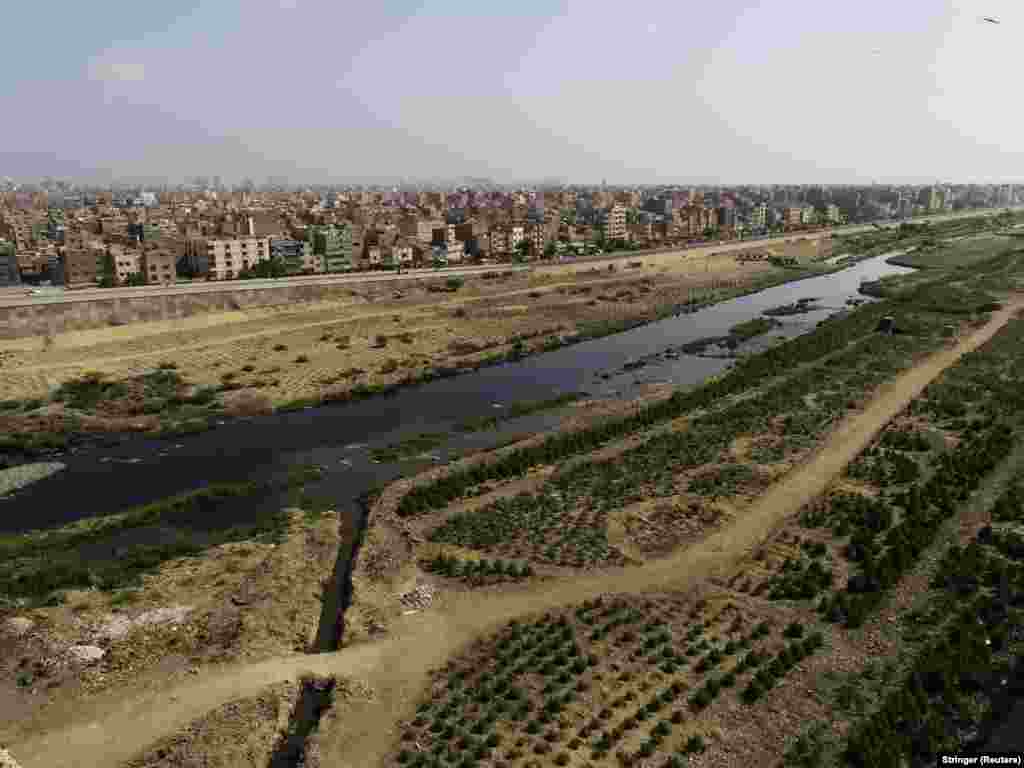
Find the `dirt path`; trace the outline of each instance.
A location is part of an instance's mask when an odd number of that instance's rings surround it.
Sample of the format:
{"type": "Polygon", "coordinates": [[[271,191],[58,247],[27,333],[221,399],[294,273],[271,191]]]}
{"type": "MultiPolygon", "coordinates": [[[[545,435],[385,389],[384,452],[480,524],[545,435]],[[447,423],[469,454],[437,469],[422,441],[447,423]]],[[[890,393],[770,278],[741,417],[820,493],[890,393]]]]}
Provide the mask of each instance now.
{"type": "Polygon", "coordinates": [[[990,322],[948,349],[942,350],[886,385],[863,411],[848,416],[811,456],[753,504],[745,515],[701,542],[673,556],[638,567],[556,581],[497,596],[448,594],[429,611],[404,617],[393,625],[391,637],[318,656],[298,655],[208,674],[176,689],[131,698],[110,694],[91,702],[45,713],[45,720],[19,729],[44,734],[30,738],[9,733],[9,748],[25,768],[59,768],[111,766],[232,698],[255,695],[261,688],[307,671],[363,678],[377,692],[374,700],[349,707],[325,748],[325,763],[339,768],[365,768],[376,765],[393,744],[392,723],[409,712],[426,681],[429,669],[442,663],[473,637],[491,630],[516,616],[578,602],[604,592],[637,592],[690,589],[729,572],[782,521],[820,493],[882,428],[948,366],[992,337],[1024,304],[1019,297],[993,316],[990,322]]]}

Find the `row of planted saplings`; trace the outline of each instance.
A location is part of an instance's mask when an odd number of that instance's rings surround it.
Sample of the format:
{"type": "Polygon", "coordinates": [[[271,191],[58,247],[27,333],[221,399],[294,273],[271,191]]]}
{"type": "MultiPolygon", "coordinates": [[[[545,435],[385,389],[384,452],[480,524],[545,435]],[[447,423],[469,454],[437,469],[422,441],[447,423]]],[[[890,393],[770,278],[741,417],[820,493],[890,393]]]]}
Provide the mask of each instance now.
{"type": "MultiPolygon", "coordinates": [[[[801,553],[795,558],[788,558],[781,563],[779,569],[750,593],[757,595],[767,591],[769,600],[810,600],[822,591],[832,587],[833,575],[831,567],[823,560],[828,548],[823,542],[814,542],[804,539],[801,543],[801,553]]],[[[749,582],[737,586],[740,592],[749,590],[749,582]]],[[[731,585],[740,579],[741,574],[737,574],[731,585]]]]}
{"type": "MultiPolygon", "coordinates": [[[[584,655],[576,643],[573,629],[563,616],[558,619],[543,619],[535,625],[524,625],[514,622],[498,641],[490,664],[474,665],[470,673],[456,667],[449,674],[443,699],[423,703],[403,738],[408,742],[427,737],[433,742],[428,754],[404,748],[399,754],[399,761],[416,765],[450,764],[475,765],[501,744],[503,738],[494,728],[499,721],[524,722],[536,708],[526,689],[513,683],[529,673],[539,674],[548,679],[543,691],[544,704],[526,727],[527,732],[539,732],[543,725],[552,723],[563,709],[588,687],[584,680],[573,683],[584,670],[597,664],[596,657],[584,655]],[[481,673],[473,686],[467,687],[477,670],[481,673]],[[434,760],[448,759],[446,764],[434,760]]],[[[505,755],[509,759],[515,759],[522,746],[512,746],[505,755]]]]}
{"type": "MultiPolygon", "coordinates": [[[[534,705],[523,689],[512,685],[512,680],[529,672],[538,672],[549,679],[542,692],[545,697],[543,708],[525,725],[525,733],[532,735],[540,734],[574,698],[574,692],[566,688],[581,672],[597,663],[595,656],[584,658],[575,643],[573,630],[564,617],[545,617],[535,624],[525,626],[514,623],[495,646],[494,662],[483,674],[495,682],[475,686],[470,694],[463,693],[466,677],[465,671],[456,669],[449,677],[447,688],[448,699],[439,705],[435,702],[423,704],[411,727],[429,731],[435,738],[430,757],[425,757],[406,749],[400,756],[400,761],[428,765],[435,758],[458,751],[463,763],[470,764],[499,744],[500,736],[492,730],[498,720],[522,721],[529,717],[534,705]],[[452,720],[465,706],[475,710],[479,717],[470,725],[466,716],[452,720]],[[432,712],[435,720],[427,726],[432,712]]],[[[608,616],[614,626],[639,620],[640,614],[619,604],[608,607],[608,616]]],[[[547,753],[561,736],[559,727],[549,727],[533,748],[538,754],[547,753]]],[[[510,760],[521,756],[526,740],[521,740],[506,755],[510,760]]],[[[584,733],[570,742],[570,749],[579,749],[588,734],[584,733]]],[[[578,611],[580,616],[601,604],[599,600],[578,611]]],[[[586,690],[586,682],[581,680],[576,683],[575,692],[586,690]]],[[[409,739],[416,738],[416,733],[410,728],[409,739]]]]}
{"type": "Polygon", "coordinates": [[[528,563],[506,562],[500,559],[494,560],[482,559],[476,560],[459,558],[441,553],[424,563],[429,571],[446,577],[470,579],[483,579],[489,577],[518,579],[532,577],[534,573],[532,566],[528,563]]]}
{"type": "Polygon", "coordinates": [[[957,502],[965,500],[981,481],[1015,446],[1013,429],[1006,424],[993,424],[987,430],[961,443],[951,453],[938,456],[936,471],[927,482],[911,486],[909,490],[894,497],[903,510],[900,522],[894,526],[891,508],[885,501],[861,501],[862,510],[881,513],[877,515],[862,515],[846,549],[847,558],[860,564],[860,571],[849,578],[845,589],[819,601],[818,609],[823,616],[852,628],[861,626],[870,612],[879,606],[885,595],[916,562],[934,539],[940,528],[955,511],[957,502]]]}
{"type": "Polygon", "coordinates": [[[1007,685],[1018,696],[1021,688],[1019,662],[1015,664],[1009,640],[1020,632],[1024,622],[1019,606],[1024,602],[1024,540],[1014,533],[992,536],[989,528],[967,547],[951,547],[940,562],[931,584],[947,593],[947,599],[961,607],[935,629],[935,634],[916,656],[902,685],[889,690],[879,710],[852,726],[843,755],[845,764],[857,768],[878,765],[915,764],[933,764],[937,752],[961,750],[960,735],[977,730],[984,707],[977,704],[1005,692],[1007,685]]]}
{"type": "Polygon", "coordinates": [[[427,484],[411,489],[399,503],[397,513],[404,517],[416,515],[435,509],[463,496],[468,489],[493,480],[505,481],[523,475],[533,466],[551,464],[595,449],[606,443],[721,401],[722,397],[746,390],[761,383],[768,377],[791,373],[795,366],[817,360],[829,353],[845,348],[851,340],[870,332],[880,314],[885,314],[884,301],[859,308],[845,317],[816,328],[811,332],[741,361],[727,374],[692,391],[675,393],[671,398],[645,408],[631,416],[611,420],[587,429],[555,435],[536,445],[518,449],[493,462],[451,472],[427,484]]]}

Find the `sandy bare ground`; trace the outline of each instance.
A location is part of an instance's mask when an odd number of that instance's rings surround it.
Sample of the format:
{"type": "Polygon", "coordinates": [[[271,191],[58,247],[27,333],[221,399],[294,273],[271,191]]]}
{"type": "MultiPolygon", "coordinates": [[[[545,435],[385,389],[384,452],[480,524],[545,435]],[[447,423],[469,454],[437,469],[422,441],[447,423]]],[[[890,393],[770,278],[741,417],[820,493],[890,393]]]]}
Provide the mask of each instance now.
{"type": "Polygon", "coordinates": [[[778,269],[764,264],[739,266],[730,254],[707,258],[682,258],[678,255],[667,263],[651,261],[643,267],[598,275],[578,267],[579,275],[554,273],[546,268],[496,281],[470,280],[455,294],[429,293],[424,284],[401,285],[402,298],[395,298],[395,288],[361,287],[348,297],[304,305],[263,308],[59,334],[48,345],[41,339],[0,340],[0,399],[42,397],[61,382],[95,369],[117,378],[140,374],[165,361],[174,361],[183,377],[199,385],[215,385],[229,370],[239,375],[248,364],[265,371],[238,378],[247,387],[260,383],[262,393],[275,403],[320,393],[324,381],[336,378],[340,371],[358,368],[366,372],[363,383],[387,383],[415,368],[464,359],[450,356],[449,344],[456,338],[502,342],[515,333],[527,333],[560,324],[568,332],[579,322],[622,318],[651,313],[659,305],[675,302],[687,291],[727,281],[747,281],[778,269]],[[592,286],[594,298],[619,283],[631,294],[626,300],[600,301],[572,295],[575,287],[592,286]],[[400,365],[391,375],[380,370],[391,359],[400,365]],[[385,348],[375,345],[377,335],[393,337],[385,348]],[[336,342],[342,335],[350,338],[350,345],[338,348],[336,342]],[[466,308],[466,317],[455,317],[454,309],[466,308]],[[299,353],[309,361],[296,363],[299,353]],[[393,338],[405,332],[410,338],[393,338]]]}
{"type": "Polygon", "coordinates": [[[469,641],[517,616],[576,603],[606,592],[688,591],[731,572],[779,525],[822,491],[883,427],[947,367],[991,338],[1024,304],[1019,296],[993,315],[989,323],[890,382],[860,412],[849,415],[808,459],[771,488],[743,515],[702,542],[668,558],[639,567],[556,581],[483,599],[479,595],[454,593],[439,597],[433,609],[401,618],[387,639],[352,646],[338,653],[313,656],[295,655],[213,673],[169,690],[132,697],[110,694],[72,712],[55,713],[39,735],[11,733],[7,740],[13,754],[27,768],[67,768],[115,764],[231,699],[252,696],[268,685],[294,678],[305,671],[353,677],[364,681],[377,692],[373,700],[352,705],[323,748],[325,763],[340,768],[366,768],[377,764],[394,743],[393,723],[407,714],[427,681],[429,669],[440,664],[469,641]]]}

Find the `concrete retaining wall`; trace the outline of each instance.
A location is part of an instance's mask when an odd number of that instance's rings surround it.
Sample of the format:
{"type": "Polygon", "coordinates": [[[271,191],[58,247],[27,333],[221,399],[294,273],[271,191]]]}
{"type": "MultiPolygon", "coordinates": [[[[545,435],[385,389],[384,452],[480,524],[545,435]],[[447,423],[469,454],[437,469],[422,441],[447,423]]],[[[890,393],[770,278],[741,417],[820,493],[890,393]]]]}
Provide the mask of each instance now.
{"type": "Polygon", "coordinates": [[[347,294],[358,286],[295,285],[252,291],[226,290],[214,293],[166,295],[127,298],[97,299],[88,301],[11,307],[0,307],[0,338],[9,339],[58,334],[63,332],[121,325],[130,323],[177,319],[204,313],[318,301],[347,294]]]}

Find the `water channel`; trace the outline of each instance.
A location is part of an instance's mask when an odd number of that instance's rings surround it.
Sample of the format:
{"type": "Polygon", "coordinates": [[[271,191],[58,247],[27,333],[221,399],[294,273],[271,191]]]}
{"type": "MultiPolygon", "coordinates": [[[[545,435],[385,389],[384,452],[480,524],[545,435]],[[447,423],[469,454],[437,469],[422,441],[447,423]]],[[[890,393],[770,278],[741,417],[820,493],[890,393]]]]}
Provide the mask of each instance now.
{"type": "MultiPolygon", "coordinates": [[[[367,490],[411,470],[412,463],[374,463],[368,451],[425,432],[448,432],[465,419],[498,415],[506,403],[550,398],[563,393],[584,391],[597,398],[633,398],[643,384],[662,382],[689,388],[732,365],[732,360],[681,355],[673,359],[661,359],[636,370],[622,371],[626,364],[700,338],[725,335],[732,325],[758,317],[764,310],[813,296],[821,309],[800,315],[780,317],[781,327],[749,343],[758,345],[808,332],[829,315],[847,308],[846,300],[858,296],[859,283],[914,270],[885,263],[890,254],[871,258],[838,272],[769,288],[697,311],[514,362],[403,389],[389,396],[231,422],[203,434],[169,440],[132,439],[113,447],[87,449],[59,458],[68,468],[0,500],[0,531],[9,532],[49,527],[120,510],[215,483],[282,478],[292,464],[311,463],[324,467],[324,477],[312,491],[333,496],[355,515],[354,499],[367,490]]],[[[564,417],[564,411],[538,413],[501,423],[499,429],[453,434],[424,463],[441,462],[468,449],[489,447],[508,440],[511,436],[552,428],[564,417]]],[[[237,514],[252,514],[255,501],[248,498],[237,514]]],[[[263,505],[280,505],[281,498],[267,498],[263,505]]],[[[213,525],[233,524],[220,514],[213,525]]]]}

